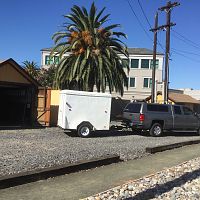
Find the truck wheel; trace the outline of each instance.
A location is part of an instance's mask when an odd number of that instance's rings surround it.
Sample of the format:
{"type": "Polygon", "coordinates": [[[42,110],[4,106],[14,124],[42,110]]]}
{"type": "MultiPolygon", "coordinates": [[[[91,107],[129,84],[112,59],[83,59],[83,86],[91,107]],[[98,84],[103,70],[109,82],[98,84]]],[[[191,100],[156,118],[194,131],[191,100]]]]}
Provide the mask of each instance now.
{"type": "Polygon", "coordinates": [[[150,134],[151,136],[158,137],[162,135],[163,130],[162,129],[162,125],[158,123],[154,123],[151,128],[150,130],[150,134]]]}
{"type": "Polygon", "coordinates": [[[77,128],[78,135],[81,137],[89,137],[91,134],[92,129],[92,125],[88,123],[84,122],[85,123],[81,123],[77,128]]]}

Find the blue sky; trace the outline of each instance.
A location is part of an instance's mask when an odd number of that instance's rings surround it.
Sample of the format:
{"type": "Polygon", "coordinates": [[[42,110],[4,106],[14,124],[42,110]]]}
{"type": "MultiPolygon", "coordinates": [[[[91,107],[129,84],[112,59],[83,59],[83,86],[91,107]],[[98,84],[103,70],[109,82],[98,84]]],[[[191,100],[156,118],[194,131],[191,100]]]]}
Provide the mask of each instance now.
{"type": "MultiPolygon", "coordinates": [[[[53,46],[53,42],[51,38],[53,34],[60,29],[60,27],[64,21],[63,15],[69,13],[71,8],[74,4],[82,6],[89,7],[92,1],[88,0],[36,0],[32,1],[22,0],[1,0],[0,25],[0,59],[12,58],[20,64],[25,60],[34,61],[40,65],[41,54],[40,49],[53,46]]],[[[199,77],[200,71],[200,27],[198,26],[200,17],[200,11],[199,13],[200,4],[200,0],[179,0],[181,5],[172,10],[172,22],[176,23],[171,34],[171,49],[170,74],[170,88],[189,88],[200,89],[199,77]],[[176,34],[176,32],[184,36],[187,40],[176,34]],[[195,43],[187,41],[190,40],[195,43]]],[[[125,32],[129,37],[125,41],[128,47],[142,47],[152,49],[153,44],[141,27],[132,12],[126,0],[95,0],[95,4],[99,10],[105,6],[106,7],[105,14],[109,13],[111,14],[109,23],[120,23],[122,26],[121,31],[125,32]]],[[[152,26],[154,23],[154,16],[157,9],[158,8],[166,4],[167,1],[163,0],[139,0],[152,26]]],[[[149,30],[149,26],[144,17],[138,3],[138,0],[129,0],[135,12],[143,25],[149,36],[153,39],[153,34],[147,30],[149,30]]],[[[159,40],[165,47],[165,31],[161,31],[158,35],[159,40]]],[[[165,12],[159,12],[159,25],[165,24],[165,12]]],[[[163,50],[158,46],[158,51],[163,52],[163,50]]]]}

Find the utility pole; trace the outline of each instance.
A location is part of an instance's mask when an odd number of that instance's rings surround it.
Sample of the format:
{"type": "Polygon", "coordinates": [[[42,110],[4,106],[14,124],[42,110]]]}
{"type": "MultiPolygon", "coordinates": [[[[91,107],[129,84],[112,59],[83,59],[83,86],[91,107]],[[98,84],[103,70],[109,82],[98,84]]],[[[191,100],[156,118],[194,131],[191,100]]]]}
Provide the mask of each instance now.
{"type": "Polygon", "coordinates": [[[155,24],[154,29],[149,30],[154,32],[154,38],[153,53],[153,59],[152,74],[152,81],[151,96],[151,103],[155,103],[155,86],[156,88],[155,84],[155,80],[156,66],[156,59],[157,43],[157,36],[158,20],[158,12],[156,12],[155,19],[155,24]]]}
{"type": "Polygon", "coordinates": [[[166,6],[159,8],[160,11],[166,11],[166,26],[165,24],[166,32],[166,44],[165,61],[165,70],[164,87],[164,103],[168,103],[168,97],[169,81],[169,61],[170,45],[170,30],[171,26],[173,26],[176,24],[171,23],[171,10],[172,8],[180,5],[180,3],[176,2],[172,3],[169,1],[166,6]]]}

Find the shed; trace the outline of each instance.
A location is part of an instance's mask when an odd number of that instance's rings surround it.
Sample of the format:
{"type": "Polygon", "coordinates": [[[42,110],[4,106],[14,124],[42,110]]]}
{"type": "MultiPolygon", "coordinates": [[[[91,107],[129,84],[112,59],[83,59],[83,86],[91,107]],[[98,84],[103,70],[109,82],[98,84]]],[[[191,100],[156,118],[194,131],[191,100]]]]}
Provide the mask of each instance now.
{"type": "Polygon", "coordinates": [[[37,99],[38,89],[39,83],[35,80],[16,62],[11,58],[4,61],[0,61],[0,118],[0,126],[13,126],[30,125],[36,120],[37,116],[37,99]]]}
{"type": "MultiPolygon", "coordinates": [[[[175,104],[184,105],[192,109],[192,110],[197,112],[198,110],[199,105],[200,107],[200,102],[192,97],[188,95],[184,94],[181,92],[169,92],[169,103],[175,104]]],[[[162,92],[158,92],[157,95],[157,102],[159,103],[163,103],[163,99],[162,92]]],[[[150,96],[145,99],[147,102],[151,102],[151,96],[150,96]]]]}

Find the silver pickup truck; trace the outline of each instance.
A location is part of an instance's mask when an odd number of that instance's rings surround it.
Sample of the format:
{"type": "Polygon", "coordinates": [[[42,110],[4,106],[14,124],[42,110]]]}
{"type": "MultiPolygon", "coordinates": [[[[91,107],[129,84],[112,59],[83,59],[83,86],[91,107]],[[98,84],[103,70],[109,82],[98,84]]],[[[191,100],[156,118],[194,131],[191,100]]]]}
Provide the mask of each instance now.
{"type": "Polygon", "coordinates": [[[135,102],[133,103],[129,103],[125,108],[123,112],[123,116],[124,122],[127,126],[132,128],[133,131],[138,130],[149,130],[150,135],[153,136],[161,136],[164,130],[165,131],[196,131],[200,136],[200,118],[191,110],[187,107],[181,105],[159,104],[150,104],[143,102],[135,102]]]}

